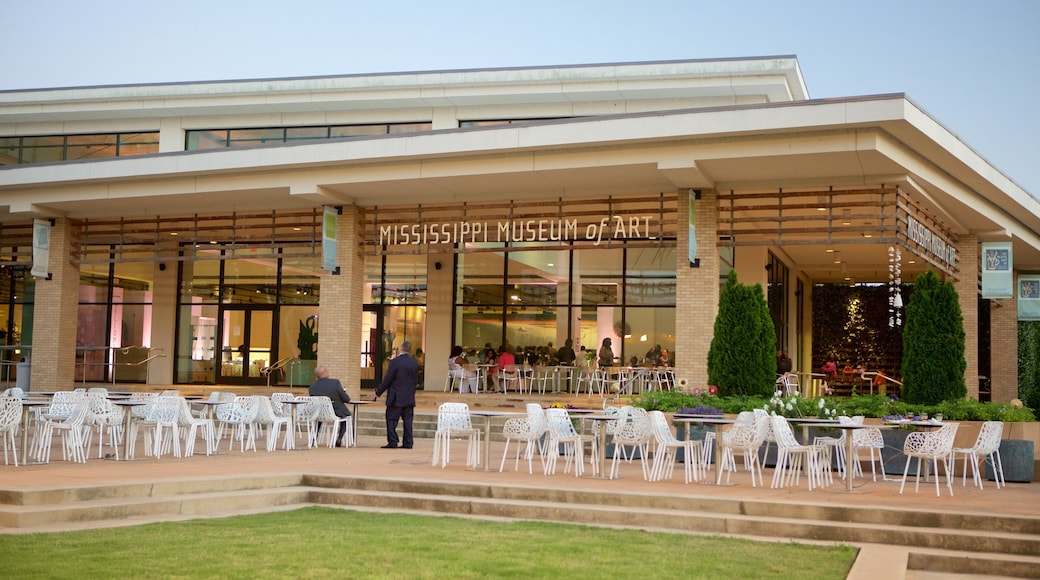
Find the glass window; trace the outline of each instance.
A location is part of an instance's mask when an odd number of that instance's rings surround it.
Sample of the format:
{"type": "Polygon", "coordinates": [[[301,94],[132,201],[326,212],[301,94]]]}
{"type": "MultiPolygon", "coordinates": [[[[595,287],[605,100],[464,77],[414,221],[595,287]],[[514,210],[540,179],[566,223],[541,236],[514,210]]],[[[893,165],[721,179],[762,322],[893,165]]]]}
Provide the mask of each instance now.
{"type": "Polygon", "coordinates": [[[186,150],[190,151],[195,150],[203,150],[228,147],[229,135],[229,130],[194,130],[186,132],[186,150]]]}
{"type": "Polygon", "coordinates": [[[281,128],[275,128],[271,129],[239,129],[229,131],[228,147],[245,146],[262,145],[274,143],[283,143],[285,140],[285,130],[281,128]]]}
{"type": "Polygon", "coordinates": [[[68,135],[65,157],[66,160],[73,160],[93,158],[115,157],[117,153],[117,139],[115,134],[96,134],[92,135],[68,135]]]}
{"type": "MultiPolygon", "coordinates": [[[[457,255],[457,281],[456,302],[463,304],[486,305],[504,305],[506,296],[504,286],[505,252],[474,251],[457,255]]],[[[467,249],[502,248],[502,244],[468,244],[467,249]]]]}
{"type": "Polygon", "coordinates": [[[651,355],[651,351],[659,351],[666,348],[669,352],[670,366],[674,366],[675,326],[675,310],[671,308],[626,308],[625,313],[625,323],[629,330],[628,334],[623,336],[626,361],[631,362],[632,357],[636,357],[636,364],[653,364],[656,354],[651,355]]]}
{"type": "Polygon", "coordinates": [[[387,134],[387,125],[347,125],[345,126],[336,126],[330,127],[329,138],[336,138],[379,135],[387,134]]]}
{"type": "Polygon", "coordinates": [[[676,256],[675,247],[669,248],[630,248],[626,254],[625,289],[625,305],[675,305],[676,275],[676,256]]]}
{"type": "Polygon", "coordinates": [[[321,126],[323,127],[293,127],[285,129],[286,142],[326,139],[329,137],[329,127],[321,126]]]}
{"type": "Polygon", "coordinates": [[[182,262],[180,301],[182,303],[195,301],[204,302],[218,302],[220,298],[220,260],[200,260],[182,262]]]}
{"type": "Polygon", "coordinates": [[[426,122],[420,123],[404,123],[390,124],[387,131],[391,134],[397,134],[430,131],[432,128],[432,123],[426,122]]]}
{"type": "Polygon", "coordinates": [[[24,137],[22,141],[22,146],[21,163],[37,163],[62,161],[64,157],[64,137],[60,136],[51,136],[49,137],[24,137]]]}
{"type": "Polygon", "coordinates": [[[159,132],[148,132],[146,133],[125,133],[119,135],[119,141],[118,156],[129,156],[159,153],[159,132]]]}
{"type": "Polygon", "coordinates": [[[19,163],[20,138],[16,137],[0,137],[0,166],[11,165],[15,165],[19,163]]]}

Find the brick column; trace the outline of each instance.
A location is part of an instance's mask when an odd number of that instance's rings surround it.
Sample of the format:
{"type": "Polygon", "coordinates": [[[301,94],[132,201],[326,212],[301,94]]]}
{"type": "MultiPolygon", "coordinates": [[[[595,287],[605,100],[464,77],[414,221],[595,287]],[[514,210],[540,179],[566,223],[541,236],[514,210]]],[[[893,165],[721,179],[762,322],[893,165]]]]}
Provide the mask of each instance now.
{"type": "Polygon", "coordinates": [[[337,263],[341,272],[337,275],[323,270],[320,277],[321,289],[319,309],[319,358],[318,363],[327,367],[331,376],[339,379],[351,397],[356,398],[360,396],[361,325],[363,310],[364,261],[361,251],[361,212],[356,206],[344,206],[337,222],[337,263]]]}
{"type": "Polygon", "coordinates": [[[677,223],[676,280],[676,378],[687,378],[691,388],[705,388],[707,384],[707,359],[717,312],[720,288],[717,240],[717,204],[715,191],[702,191],[700,200],[695,200],[695,226],[699,267],[691,267],[689,253],[689,196],[686,189],[679,192],[677,223]]]}
{"type": "MultiPolygon", "coordinates": [[[[995,402],[1007,402],[1018,397],[1018,328],[1017,299],[1013,297],[1009,299],[991,300],[990,304],[991,400],[995,402]]],[[[1014,288],[1017,288],[1017,276],[1014,288]]]]}
{"type": "MultiPolygon", "coordinates": [[[[973,235],[960,236],[958,247],[958,258],[959,278],[953,283],[959,298],[959,303],[962,313],[965,336],[965,354],[967,365],[965,372],[965,380],[968,398],[978,398],[979,378],[978,354],[979,350],[978,306],[980,278],[979,247],[977,236],[973,235]]],[[[1017,342],[1015,350],[1017,353],[1017,342]]]]}
{"type": "Polygon", "coordinates": [[[40,391],[70,390],[75,384],[76,345],[78,318],[79,267],[71,263],[71,247],[79,232],[65,219],[57,219],[50,232],[50,256],[48,265],[52,280],[37,278],[34,299],[32,365],[30,389],[40,391]]]}

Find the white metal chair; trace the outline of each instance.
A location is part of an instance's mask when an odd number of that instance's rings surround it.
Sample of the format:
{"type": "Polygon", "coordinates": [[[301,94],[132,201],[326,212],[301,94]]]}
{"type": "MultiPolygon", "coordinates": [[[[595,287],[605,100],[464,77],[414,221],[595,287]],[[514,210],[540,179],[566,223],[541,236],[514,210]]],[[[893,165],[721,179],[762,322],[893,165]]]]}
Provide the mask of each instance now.
{"type": "Polygon", "coordinates": [[[983,489],[982,476],[980,472],[980,457],[984,462],[988,457],[992,469],[997,489],[1005,485],[999,449],[1003,431],[1003,423],[999,421],[988,421],[983,423],[975,443],[971,448],[953,448],[954,458],[959,454],[964,456],[962,471],[962,486],[966,485],[966,478],[968,463],[970,458],[973,474],[973,482],[979,489],[983,489]]]}
{"type": "Polygon", "coordinates": [[[0,437],[4,446],[5,462],[6,466],[8,463],[8,454],[9,450],[13,455],[16,468],[18,465],[18,453],[16,445],[16,438],[22,416],[22,400],[17,397],[0,397],[0,437]]]}
{"type": "MultiPolygon", "coordinates": [[[[741,452],[745,469],[751,473],[752,486],[756,487],[755,478],[757,467],[758,483],[764,485],[759,450],[771,428],[771,419],[767,416],[756,416],[752,414],[752,424],[735,426],[725,433],[724,437],[720,440],[721,454],[720,467],[727,465],[733,466],[733,469],[726,469],[728,483],[732,471],[735,471],[735,452],[741,452]]],[[[717,468],[717,475],[716,484],[720,484],[723,470],[717,468]]]]}
{"type": "Polygon", "coordinates": [[[527,403],[527,416],[507,419],[503,426],[503,435],[505,439],[505,445],[499,471],[503,472],[509,448],[511,442],[516,441],[516,453],[514,470],[518,470],[521,452],[520,442],[527,443],[522,454],[529,464],[529,475],[533,473],[532,461],[534,453],[538,451],[544,472],[545,464],[545,455],[541,447],[541,443],[548,430],[548,426],[544,411],[538,403],[527,403]]]}
{"type": "Polygon", "coordinates": [[[953,495],[952,480],[952,452],[954,440],[959,424],[955,423],[944,423],[942,427],[936,431],[930,432],[917,431],[909,434],[905,441],[903,451],[907,458],[900,490],[902,495],[911,461],[917,457],[917,470],[915,492],[919,491],[920,480],[923,471],[922,466],[923,461],[930,460],[932,473],[935,480],[937,498],[940,494],[938,464],[942,460],[946,471],[947,481],[947,486],[951,496],[953,495]]]}
{"type": "MultiPolygon", "coordinates": [[[[821,436],[814,437],[813,444],[821,447],[823,454],[820,460],[830,465],[832,454],[836,462],[837,468],[840,477],[844,478],[845,458],[845,453],[847,430],[842,430],[839,437],[821,436]]],[[[854,423],[853,418],[846,416],[838,416],[838,423],[844,425],[850,425],[854,423]]]]}
{"type": "Polygon", "coordinates": [[[190,406],[186,399],[180,396],[180,402],[177,422],[179,427],[182,431],[184,444],[183,454],[187,457],[194,455],[194,448],[198,435],[201,433],[206,444],[206,455],[213,455],[216,451],[215,427],[213,420],[207,417],[196,417],[191,412],[190,406]]]}
{"type": "Polygon", "coordinates": [[[648,413],[656,445],[649,480],[658,481],[672,476],[677,455],[676,449],[683,449],[684,475],[685,483],[700,480],[703,474],[701,461],[702,451],[702,441],[693,439],[679,440],[673,435],[664,414],[660,411],[655,410],[648,413]]]}
{"type": "Polygon", "coordinates": [[[234,401],[217,406],[217,416],[222,432],[224,428],[228,428],[232,431],[229,435],[229,451],[233,448],[234,441],[238,440],[240,444],[240,452],[250,448],[256,452],[255,441],[256,429],[255,420],[259,405],[253,396],[236,396],[234,401]]]}
{"type": "Polygon", "coordinates": [[[92,389],[87,393],[90,401],[90,410],[85,421],[87,428],[85,435],[88,451],[91,444],[90,440],[96,427],[98,438],[98,459],[103,458],[104,439],[107,431],[109,443],[117,460],[119,459],[119,449],[121,441],[125,412],[122,408],[118,407],[106,398],[107,391],[103,392],[92,389]]]}
{"type": "Polygon", "coordinates": [[[350,447],[354,445],[352,423],[352,416],[340,417],[336,415],[335,410],[329,397],[317,397],[317,414],[314,420],[317,424],[316,437],[314,443],[316,447],[319,443],[320,435],[326,435],[327,445],[330,449],[335,446],[338,429],[345,429],[343,439],[345,447],[350,447]]]}
{"type": "MultiPolygon", "coordinates": [[[[580,476],[584,470],[584,439],[576,430],[566,409],[558,408],[550,408],[545,411],[549,429],[549,438],[546,450],[545,475],[554,475],[561,446],[565,457],[565,464],[564,473],[570,470],[573,463],[575,476],[580,476]]],[[[594,462],[593,466],[594,472],[598,463],[594,462]]]]}
{"type": "Polygon", "coordinates": [[[499,377],[499,382],[503,393],[509,392],[509,385],[512,384],[515,391],[520,392],[522,387],[523,378],[520,369],[517,365],[506,365],[500,370],[499,377]]]}
{"type": "Polygon", "coordinates": [[[291,424],[290,416],[281,416],[275,413],[271,400],[266,397],[257,396],[257,411],[255,419],[256,424],[267,427],[267,443],[266,448],[269,453],[277,449],[278,437],[283,427],[285,431],[284,440],[284,448],[287,450],[292,449],[293,434],[290,432],[291,424]]]}
{"type": "Polygon", "coordinates": [[[66,416],[58,418],[43,418],[37,425],[37,443],[34,447],[34,455],[38,461],[49,464],[53,435],[56,430],[62,437],[63,459],[81,463],[86,463],[86,455],[83,436],[83,426],[89,412],[90,405],[89,400],[84,396],[80,396],[78,402],[74,404],[66,416]]]}
{"type": "Polygon", "coordinates": [[[178,396],[159,396],[148,408],[146,417],[139,425],[145,427],[145,449],[147,453],[159,459],[164,451],[171,447],[174,457],[181,457],[179,421],[179,416],[181,409],[182,398],[178,396]]]}
{"type": "Polygon", "coordinates": [[[623,422],[619,421],[614,428],[612,440],[614,445],[610,477],[613,478],[617,476],[619,464],[619,460],[623,458],[630,462],[637,453],[641,464],[644,480],[650,480],[650,470],[645,460],[649,453],[649,442],[655,436],[647,411],[641,408],[628,406],[624,414],[627,419],[623,422]],[[631,447],[633,451],[625,457],[625,446],[631,447]]]}
{"type": "MultiPolygon", "coordinates": [[[[882,452],[885,446],[882,433],[880,429],[875,427],[870,427],[865,429],[858,429],[852,432],[853,442],[853,446],[855,455],[853,465],[854,471],[853,478],[857,475],[863,476],[859,455],[859,449],[867,449],[870,454],[870,464],[872,472],[872,481],[877,481],[876,475],[878,470],[881,472],[883,481],[890,481],[886,474],[883,463],[882,452]],[[878,455],[875,460],[875,450],[878,455]],[[875,462],[877,466],[877,471],[875,468],[875,462]]],[[[855,416],[854,421],[858,419],[855,416]]]]}
{"type": "Polygon", "coordinates": [[[777,415],[771,415],[772,425],[778,448],[775,470],[771,485],[772,489],[783,487],[788,483],[798,484],[803,466],[806,472],[808,487],[810,491],[817,487],[823,487],[824,483],[822,470],[820,462],[821,450],[820,446],[799,444],[785,417],[777,415]]]}
{"type": "Polygon", "coordinates": [[[438,410],[438,426],[435,434],[432,464],[435,466],[440,462],[442,468],[446,467],[450,459],[450,442],[453,437],[462,437],[468,439],[466,467],[476,467],[480,461],[480,431],[472,426],[468,405],[464,403],[445,402],[441,404],[438,410]]]}

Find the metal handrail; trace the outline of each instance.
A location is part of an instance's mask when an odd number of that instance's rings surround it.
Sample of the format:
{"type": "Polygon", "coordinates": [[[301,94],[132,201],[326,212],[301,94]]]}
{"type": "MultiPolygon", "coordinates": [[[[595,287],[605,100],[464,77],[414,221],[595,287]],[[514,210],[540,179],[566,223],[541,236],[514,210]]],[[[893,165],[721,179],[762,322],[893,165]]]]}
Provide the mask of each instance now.
{"type": "MultiPolygon", "coordinates": [[[[289,356],[281,359],[270,365],[265,367],[259,371],[261,375],[267,377],[267,386],[271,387],[271,376],[275,370],[282,370],[289,366],[294,366],[300,363],[298,357],[293,356],[289,356]]],[[[290,384],[292,374],[290,371],[290,384]]],[[[291,383],[290,387],[294,386],[291,383]]]]}
{"type": "Polygon", "coordinates": [[[108,351],[110,354],[120,350],[124,355],[135,349],[142,349],[149,353],[145,358],[139,361],[131,362],[116,362],[114,356],[108,356],[106,362],[96,363],[90,363],[85,360],[75,363],[84,367],[82,383],[86,385],[86,367],[91,366],[111,366],[110,376],[113,387],[116,381],[116,367],[121,366],[127,367],[144,365],[157,358],[162,358],[166,356],[164,349],[161,347],[149,347],[133,345],[122,347],[85,347],[77,346],[77,352],[108,351]]]}

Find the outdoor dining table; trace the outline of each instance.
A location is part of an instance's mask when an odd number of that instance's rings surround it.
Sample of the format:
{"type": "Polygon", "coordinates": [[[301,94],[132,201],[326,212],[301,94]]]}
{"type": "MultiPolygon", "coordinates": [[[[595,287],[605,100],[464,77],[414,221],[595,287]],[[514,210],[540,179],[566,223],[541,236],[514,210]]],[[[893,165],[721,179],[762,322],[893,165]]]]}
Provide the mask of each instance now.
{"type": "Polygon", "coordinates": [[[884,425],[880,426],[876,425],[850,424],[836,424],[831,427],[845,431],[845,475],[846,485],[843,489],[838,490],[845,493],[867,493],[867,490],[854,490],[852,484],[854,469],[854,455],[855,451],[854,447],[853,436],[854,431],[861,429],[876,428],[882,428],[887,429],[892,427],[888,425],[884,425]]]}
{"type": "Polygon", "coordinates": [[[375,403],[372,401],[358,398],[354,398],[348,403],[352,405],[352,416],[351,425],[353,446],[358,447],[357,433],[358,411],[358,406],[375,403]]]}
{"type": "MultiPolygon", "coordinates": [[[[716,426],[716,433],[714,447],[714,476],[698,482],[703,485],[708,485],[731,486],[736,484],[732,482],[722,482],[718,475],[721,468],[721,434],[719,431],[719,426],[724,425],[732,425],[736,420],[714,415],[686,415],[678,414],[673,417],[672,423],[693,423],[703,425],[711,424],[716,426]]],[[[697,460],[694,458],[688,458],[684,457],[684,461],[697,460]]],[[[689,429],[687,429],[687,438],[689,435],[689,429]]]]}
{"type": "Polygon", "coordinates": [[[613,479],[606,470],[606,421],[614,421],[619,419],[618,414],[583,414],[580,419],[595,421],[600,423],[599,434],[599,454],[598,461],[599,465],[597,478],[602,479],[613,479]]]}
{"type": "MultiPolygon", "coordinates": [[[[492,417],[513,416],[526,416],[526,413],[505,411],[485,410],[469,410],[470,416],[478,416],[484,418],[484,442],[483,471],[490,471],[490,460],[489,456],[490,448],[490,425],[492,417]]],[[[477,468],[474,465],[474,470],[477,468]]]]}
{"type": "Polygon", "coordinates": [[[30,417],[33,408],[49,405],[49,401],[41,399],[31,399],[27,398],[22,400],[22,461],[21,465],[38,464],[41,462],[28,463],[28,436],[30,417]]]}
{"type": "MultiPolygon", "coordinates": [[[[147,401],[133,399],[117,398],[109,398],[113,404],[124,408],[125,421],[124,422],[124,452],[122,460],[127,461],[134,460],[131,452],[135,442],[131,435],[131,428],[133,416],[132,409],[135,407],[147,405],[147,401]]],[[[116,456],[115,460],[121,460],[116,456]]]]}
{"type": "Polygon", "coordinates": [[[794,417],[787,419],[788,423],[799,424],[802,429],[802,443],[807,445],[811,443],[809,439],[809,430],[811,426],[824,426],[828,428],[836,427],[839,423],[836,419],[826,419],[810,417],[794,417]]]}

